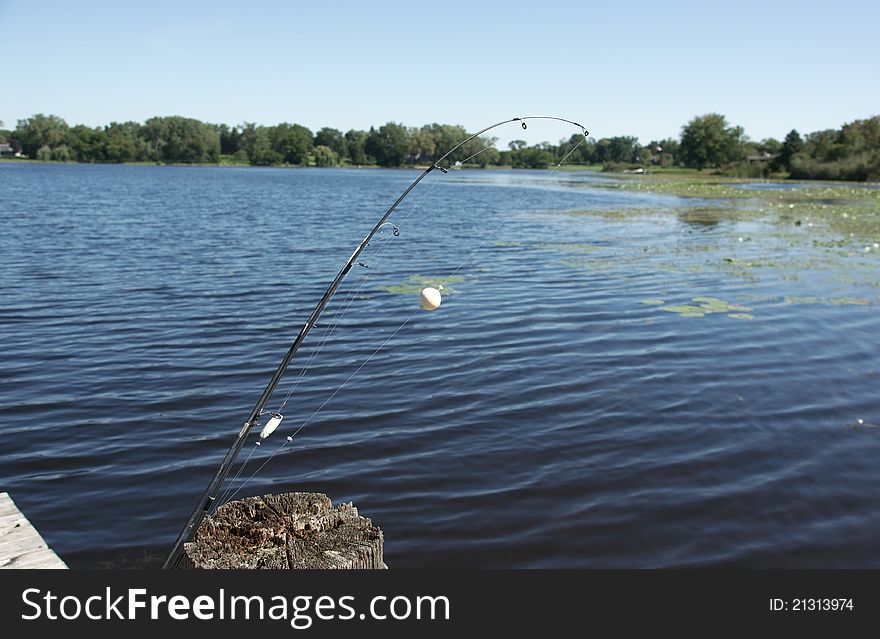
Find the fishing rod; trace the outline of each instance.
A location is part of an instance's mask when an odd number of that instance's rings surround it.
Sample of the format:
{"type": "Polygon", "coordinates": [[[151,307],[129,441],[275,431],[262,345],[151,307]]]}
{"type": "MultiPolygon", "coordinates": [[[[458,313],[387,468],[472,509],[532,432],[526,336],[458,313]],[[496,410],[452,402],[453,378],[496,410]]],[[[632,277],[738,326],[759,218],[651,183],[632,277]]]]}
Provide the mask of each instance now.
{"type": "MultiPolygon", "coordinates": [[[[328,287],[272,376],[236,437],[177,538],[162,568],[174,568],[179,566],[184,550],[184,544],[193,539],[205,517],[209,514],[216,501],[218,493],[233,467],[253,428],[259,425],[267,404],[303,342],[336,292],[342,282],[376,233],[387,223],[390,216],[423,179],[436,168],[446,174],[449,169],[440,165],[470,141],[493,129],[518,121],[523,129],[527,128],[526,120],[554,120],[574,125],[580,129],[585,139],[589,134],[586,128],[578,122],[555,116],[537,115],[511,118],[488,126],[465,138],[426,168],[398,197],[385,212],[362,241],[358,245],[328,287]]],[[[269,420],[260,432],[260,440],[265,439],[277,428],[283,417],[280,413],[271,413],[269,420]]],[[[435,298],[429,290],[422,298],[422,307],[428,310],[439,306],[439,293],[435,298]]]]}

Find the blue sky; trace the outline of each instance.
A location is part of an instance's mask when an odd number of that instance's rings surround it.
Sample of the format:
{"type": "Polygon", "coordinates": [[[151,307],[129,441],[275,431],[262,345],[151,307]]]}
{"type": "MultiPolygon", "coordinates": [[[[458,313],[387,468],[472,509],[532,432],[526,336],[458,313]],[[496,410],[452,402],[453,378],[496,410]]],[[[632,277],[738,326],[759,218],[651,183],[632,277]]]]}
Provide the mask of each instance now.
{"type": "MultiPolygon", "coordinates": [[[[11,129],[17,120],[38,112],[58,114],[71,123],[97,124],[175,114],[231,124],[252,121],[266,125],[288,120],[311,127],[366,128],[392,120],[413,126],[431,122],[459,123],[471,129],[519,114],[554,114],[582,121],[597,138],[630,133],[645,141],[678,135],[682,124],[698,113],[720,112],[754,139],[783,136],[793,127],[805,133],[880,113],[880,2],[840,0],[836,2],[657,2],[459,2],[454,0],[394,2],[367,1],[277,2],[165,2],[55,2],[0,0],[0,119],[11,129]]],[[[538,143],[547,131],[529,131],[519,136],[538,143]]]]}

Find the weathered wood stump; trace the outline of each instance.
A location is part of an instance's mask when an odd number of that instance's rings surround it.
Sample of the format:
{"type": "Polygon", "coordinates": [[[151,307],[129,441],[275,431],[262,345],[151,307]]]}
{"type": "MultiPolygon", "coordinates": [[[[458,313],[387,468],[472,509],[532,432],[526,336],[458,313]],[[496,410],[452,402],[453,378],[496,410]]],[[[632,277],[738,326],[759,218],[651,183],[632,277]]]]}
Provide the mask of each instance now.
{"type": "Polygon", "coordinates": [[[356,569],[386,569],[383,554],[384,539],[382,531],[373,525],[370,519],[359,516],[356,508],[350,502],[334,506],[326,495],[319,493],[288,493],[247,498],[228,503],[220,507],[213,517],[206,517],[193,541],[185,544],[182,567],[193,568],[356,569]]]}

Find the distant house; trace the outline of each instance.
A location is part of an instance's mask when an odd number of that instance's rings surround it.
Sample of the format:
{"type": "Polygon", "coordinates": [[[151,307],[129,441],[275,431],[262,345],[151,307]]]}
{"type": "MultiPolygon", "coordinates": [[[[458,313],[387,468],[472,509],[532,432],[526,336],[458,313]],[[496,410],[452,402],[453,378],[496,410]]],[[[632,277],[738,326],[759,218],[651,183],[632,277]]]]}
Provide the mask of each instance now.
{"type": "Polygon", "coordinates": [[[773,160],[780,156],[777,154],[773,154],[766,151],[757,155],[751,155],[747,157],[747,163],[755,163],[768,162],[773,160]]]}
{"type": "Polygon", "coordinates": [[[14,156],[15,152],[11,144],[5,143],[0,143],[0,156],[14,156]]]}

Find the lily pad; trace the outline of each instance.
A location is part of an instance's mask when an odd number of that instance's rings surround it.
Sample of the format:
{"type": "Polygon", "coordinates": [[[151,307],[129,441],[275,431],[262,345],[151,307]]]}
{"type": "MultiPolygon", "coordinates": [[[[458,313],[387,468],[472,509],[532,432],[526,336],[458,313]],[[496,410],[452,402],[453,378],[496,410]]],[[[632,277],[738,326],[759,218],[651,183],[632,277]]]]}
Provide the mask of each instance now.
{"type": "Polygon", "coordinates": [[[691,314],[694,316],[700,316],[704,315],[704,310],[697,306],[685,305],[671,305],[660,308],[660,310],[680,314],[691,314]]]}
{"type": "Polygon", "coordinates": [[[661,305],[665,304],[665,301],[661,299],[655,299],[651,298],[653,299],[647,299],[641,300],[640,304],[641,303],[647,305],[661,305]]]}
{"type": "Polygon", "coordinates": [[[754,315],[747,313],[731,313],[726,316],[733,318],[739,319],[750,320],[754,319],[754,315]]]}
{"type": "Polygon", "coordinates": [[[413,275],[408,277],[406,282],[401,284],[378,286],[378,290],[386,293],[411,295],[412,294],[418,294],[420,290],[426,287],[435,287],[442,285],[441,295],[448,295],[454,294],[458,291],[448,285],[465,282],[464,276],[451,276],[453,277],[413,275]]]}

